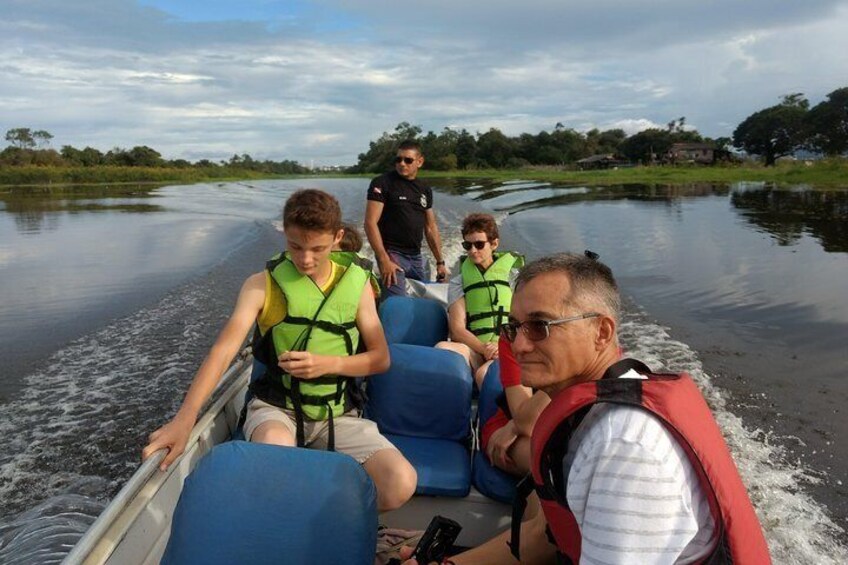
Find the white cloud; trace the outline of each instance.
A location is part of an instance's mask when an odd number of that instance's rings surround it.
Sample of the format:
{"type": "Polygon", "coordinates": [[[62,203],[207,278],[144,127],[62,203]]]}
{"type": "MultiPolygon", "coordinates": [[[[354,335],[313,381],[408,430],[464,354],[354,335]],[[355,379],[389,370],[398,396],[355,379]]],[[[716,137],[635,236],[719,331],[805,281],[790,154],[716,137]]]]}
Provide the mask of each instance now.
{"type": "Polygon", "coordinates": [[[251,21],[228,21],[226,15],[209,13],[205,21],[189,21],[167,14],[168,0],[157,0],[158,9],[140,7],[131,0],[94,0],[84,3],[12,0],[0,25],[0,127],[31,127],[51,131],[56,145],[93,146],[105,150],[115,146],[151,145],[168,157],[221,159],[242,152],[260,158],[349,163],[378,135],[404,120],[438,132],[448,124],[474,132],[496,127],[511,135],[552,129],[557,121],[579,130],[620,127],[631,134],[681,116],[707,136],[728,135],[748,114],[777,102],[782,94],[804,91],[814,104],[844,83],[848,73],[848,0],[799,3],[787,0],[637,3],[614,0],[576,3],[530,0],[519,6],[499,0],[454,2],[438,0],[406,7],[369,0],[353,4],[322,0],[285,5],[288,12],[261,18],[280,3],[251,4],[251,21]]]}

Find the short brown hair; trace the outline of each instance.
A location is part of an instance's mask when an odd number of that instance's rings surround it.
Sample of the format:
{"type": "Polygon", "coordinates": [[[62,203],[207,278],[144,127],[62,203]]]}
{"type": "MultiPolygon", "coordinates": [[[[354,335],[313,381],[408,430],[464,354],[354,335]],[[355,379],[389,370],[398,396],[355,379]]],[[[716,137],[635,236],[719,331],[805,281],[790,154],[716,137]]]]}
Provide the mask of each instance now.
{"type": "Polygon", "coordinates": [[[349,223],[346,222],[341,225],[344,230],[344,234],[339,244],[339,248],[343,251],[359,252],[363,246],[363,242],[360,234],[356,227],[349,223]]]}
{"type": "Polygon", "coordinates": [[[499,234],[497,224],[493,216],[489,214],[481,213],[472,213],[465,217],[462,224],[461,233],[463,237],[471,233],[482,232],[486,234],[488,240],[491,241],[499,238],[499,234]]]}
{"type": "Polygon", "coordinates": [[[406,139],[399,144],[397,151],[412,150],[416,151],[419,155],[423,155],[422,149],[420,144],[418,141],[411,139],[406,139]]]}
{"type": "Polygon", "coordinates": [[[341,208],[337,199],[324,191],[316,189],[302,189],[292,194],[285,203],[283,211],[283,228],[296,227],[310,231],[336,233],[342,228],[342,217],[341,208]]]}
{"type": "Polygon", "coordinates": [[[621,314],[621,300],[617,284],[610,268],[596,259],[596,254],[559,253],[537,259],[527,264],[518,274],[515,284],[516,291],[523,285],[540,275],[548,273],[558,273],[567,275],[570,283],[570,294],[561,298],[564,306],[587,307],[596,309],[618,321],[621,314]]]}

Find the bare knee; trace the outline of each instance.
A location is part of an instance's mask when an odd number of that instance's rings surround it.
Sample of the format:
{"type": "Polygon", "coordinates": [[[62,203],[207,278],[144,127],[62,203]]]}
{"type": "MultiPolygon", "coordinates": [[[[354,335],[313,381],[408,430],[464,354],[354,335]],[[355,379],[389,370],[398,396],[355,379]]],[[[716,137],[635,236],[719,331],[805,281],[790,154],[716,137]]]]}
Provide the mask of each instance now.
{"type": "Polygon", "coordinates": [[[376,453],[364,463],[364,468],[375,483],[377,494],[378,509],[380,512],[392,510],[400,507],[412,497],[417,486],[417,473],[410,463],[396,449],[385,449],[376,453]]]}
{"type": "Polygon", "coordinates": [[[251,442],[285,446],[295,446],[294,438],[286,427],[278,422],[272,421],[266,421],[259,425],[253,432],[250,438],[251,442]]]}
{"type": "Polygon", "coordinates": [[[436,344],[434,348],[442,349],[454,352],[463,356],[463,357],[469,365],[473,362],[471,358],[472,354],[471,349],[465,344],[453,341],[441,341],[436,344]]]}
{"type": "Polygon", "coordinates": [[[477,368],[474,374],[474,378],[478,388],[478,390],[482,389],[483,383],[487,374],[488,370],[492,363],[491,359],[490,361],[485,362],[477,368]]]}

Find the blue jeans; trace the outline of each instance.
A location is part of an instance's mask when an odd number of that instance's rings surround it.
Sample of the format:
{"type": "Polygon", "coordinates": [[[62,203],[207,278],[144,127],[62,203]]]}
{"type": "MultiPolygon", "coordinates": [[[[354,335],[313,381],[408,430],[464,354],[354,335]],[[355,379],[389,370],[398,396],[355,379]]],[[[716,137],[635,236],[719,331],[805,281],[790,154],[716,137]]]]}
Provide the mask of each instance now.
{"type": "Polygon", "coordinates": [[[406,296],[406,277],[422,281],[427,281],[427,274],[425,273],[423,256],[421,253],[413,254],[409,254],[391,250],[387,250],[392,261],[401,267],[404,271],[396,271],[396,283],[388,287],[383,286],[383,296],[406,296]]]}

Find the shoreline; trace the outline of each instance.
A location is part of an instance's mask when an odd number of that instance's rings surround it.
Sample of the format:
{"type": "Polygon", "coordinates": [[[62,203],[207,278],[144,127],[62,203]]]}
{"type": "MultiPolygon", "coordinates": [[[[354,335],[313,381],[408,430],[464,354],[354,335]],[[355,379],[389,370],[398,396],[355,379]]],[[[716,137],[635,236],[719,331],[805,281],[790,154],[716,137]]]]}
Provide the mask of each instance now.
{"type": "MultiPolygon", "coordinates": [[[[530,167],[519,169],[477,169],[442,171],[422,169],[420,177],[424,181],[443,178],[488,180],[497,182],[518,180],[596,185],[642,184],[657,185],[705,183],[761,182],[775,184],[777,188],[801,184],[809,184],[821,188],[848,188],[848,159],[830,159],[830,160],[782,162],[770,168],[758,164],[701,166],[697,165],[663,165],[639,166],[602,170],[572,170],[565,167],[530,167]]],[[[235,182],[241,180],[316,179],[339,178],[370,178],[373,174],[322,173],[311,175],[290,175],[268,174],[245,170],[205,170],[144,167],[0,167],[0,193],[10,193],[22,189],[49,188],[54,189],[74,186],[192,184],[211,182],[235,182]]]]}

